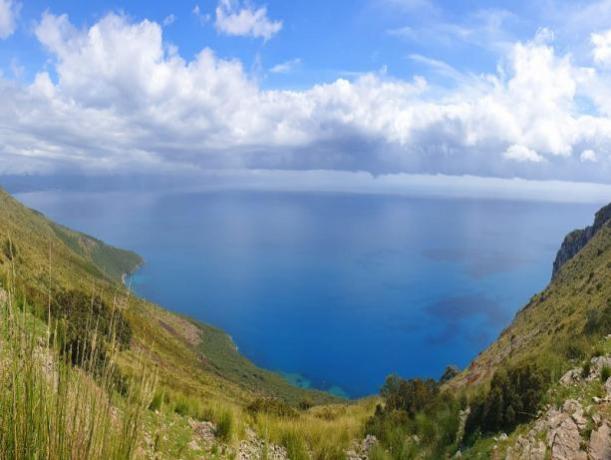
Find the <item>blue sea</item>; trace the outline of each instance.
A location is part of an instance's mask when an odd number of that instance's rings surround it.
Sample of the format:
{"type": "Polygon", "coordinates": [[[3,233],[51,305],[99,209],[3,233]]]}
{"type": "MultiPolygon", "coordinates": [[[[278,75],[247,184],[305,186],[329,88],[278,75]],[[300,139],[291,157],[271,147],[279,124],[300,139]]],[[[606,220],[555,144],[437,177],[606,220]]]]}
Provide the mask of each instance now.
{"type": "Polygon", "coordinates": [[[590,224],[599,205],[439,198],[344,194],[245,192],[153,193],[137,192],[90,193],[60,192],[18,193],[18,198],[56,221],[142,255],[147,263],[129,279],[135,292],[167,308],[227,330],[243,354],[260,366],[283,373],[292,382],[354,397],[376,393],[387,375],[439,377],[448,363],[464,367],[508,325],[521,306],[548,283],[555,254],[567,231],[590,224]]]}

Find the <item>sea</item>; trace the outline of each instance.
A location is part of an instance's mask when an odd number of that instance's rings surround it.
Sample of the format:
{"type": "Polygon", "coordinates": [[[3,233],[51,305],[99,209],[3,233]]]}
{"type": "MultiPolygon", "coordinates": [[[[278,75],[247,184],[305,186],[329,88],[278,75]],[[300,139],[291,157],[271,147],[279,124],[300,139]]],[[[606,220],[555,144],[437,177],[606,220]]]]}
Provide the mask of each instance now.
{"type": "Polygon", "coordinates": [[[140,254],[146,263],[126,280],[136,293],[164,307],[224,329],[233,339],[241,353],[258,365],[280,373],[296,385],[325,390],[350,399],[376,393],[388,375],[438,378],[449,364],[464,368],[476,355],[495,340],[521,307],[550,281],[553,258],[568,231],[589,224],[600,205],[462,198],[300,192],[228,191],[181,192],[82,192],[57,190],[16,194],[19,200],[60,223],[140,254]]]}

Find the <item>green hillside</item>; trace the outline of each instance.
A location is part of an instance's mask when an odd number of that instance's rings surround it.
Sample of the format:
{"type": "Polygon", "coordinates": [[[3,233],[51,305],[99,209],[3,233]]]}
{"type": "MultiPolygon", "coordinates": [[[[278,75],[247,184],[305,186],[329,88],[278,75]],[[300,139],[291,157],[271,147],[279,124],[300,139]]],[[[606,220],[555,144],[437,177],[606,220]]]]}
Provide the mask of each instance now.
{"type": "Polygon", "coordinates": [[[50,221],[41,214],[25,207],[4,192],[0,190],[0,285],[3,291],[26,301],[34,317],[39,319],[42,329],[49,299],[59,296],[63,292],[78,290],[90,296],[99,296],[106,305],[118,308],[129,323],[132,333],[129,346],[115,356],[124,376],[134,375],[143,363],[157,374],[156,397],[171,416],[182,416],[186,431],[192,431],[187,422],[189,418],[214,420],[228,413],[235,414],[234,435],[243,430],[239,421],[241,412],[252,402],[262,398],[276,398],[289,406],[307,406],[340,402],[337,398],[322,392],[305,390],[292,386],[277,374],[258,368],[240,355],[227,335],[215,328],[179,316],[132,295],[121,282],[122,274],[135,270],[142,261],[136,254],[109,246],[89,236],[69,230],[50,221]]]}
{"type": "Polygon", "coordinates": [[[122,275],[136,269],[143,262],[139,256],[55,224],[0,190],[0,406],[0,458],[112,458],[375,459],[448,458],[460,453],[463,458],[607,458],[611,410],[611,223],[600,212],[594,226],[565,241],[557,259],[552,283],[525,306],[492,346],[482,352],[464,372],[449,370],[441,381],[389,377],[379,397],[347,402],[322,392],[298,389],[276,374],[259,368],[239,354],[231,339],[221,330],[176,314],[134,296],[122,283],[122,275]]]}

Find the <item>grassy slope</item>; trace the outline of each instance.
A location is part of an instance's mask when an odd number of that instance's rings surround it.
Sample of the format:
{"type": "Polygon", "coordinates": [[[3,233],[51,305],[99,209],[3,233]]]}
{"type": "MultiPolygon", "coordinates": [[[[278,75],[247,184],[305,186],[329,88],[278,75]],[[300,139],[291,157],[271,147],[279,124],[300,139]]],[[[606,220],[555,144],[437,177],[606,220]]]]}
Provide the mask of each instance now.
{"type": "MultiPolygon", "coordinates": [[[[44,301],[49,286],[76,287],[97,292],[107,300],[123,306],[134,331],[134,339],[130,350],[123,353],[120,364],[127,370],[143,360],[158,368],[162,388],[175,397],[185,397],[205,411],[221,407],[237,412],[239,419],[269,434],[269,439],[279,442],[286,433],[299,433],[308,443],[310,449],[323,445],[325,439],[330,439],[327,449],[344,445],[354,436],[359,434],[362,423],[373,410],[376,400],[365,400],[352,405],[316,408],[301,415],[295,420],[284,420],[260,418],[250,419],[243,409],[257,394],[274,394],[294,403],[304,399],[319,403],[336,402],[331,396],[317,392],[309,392],[292,387],[277,375],[257,368],[237,353],[230,339],[219,330],[182,317],[130,295],[120,282],[121,272],[133,270],[141,261],[135,254],[108,247],[94,239],[55,225],[41,215],[22,206],[0,190],[0,244],[10,237],[18,249],[18,268],[20,278],[26,280],[32,296],[44,301]]],[[[541,293],[534,297],[493,345],[479,355],[468,369],[447,385],[456,390],[467,390],[486,383],[499,366],[524,360],[535,360],[556,371],[557,376],[572,365],[566,350],[575,346],[586,353],[593,343],[582,334],[588,311],[605,307],[611,296],[611,228],[605,226],[580,253],[564,266],[552,283],[541,293]]],[[[4,256],[0,255],[0,274],[9,267],[4,256]]],[[[190,432],[181,418],[174,426],[184,428],[184,434],[190,432]]],[[[183,446],[174,451],[184,457],[183,446]]]]}
{"type": "Polygon", "coordinates": [[[534,361],[551,369],[557,377],[575,363],[570,362],[576,354],[582,353],[587,356],[592,350],[597,338],[587,336],[583,332],[589,312],[596,310],[602,311],[611,300],[611,226],[606,225],[583,249],[562,268],[554,279],[544,291],[534,296],[528,304],[518,313],[510,326],[504,330],[496,342],[478,356],[468,369],[451,382],[450,386],[456,388],[476,384],[487,383],[498,366],[523,361],[534,361]]]}
{"type": "MultiPolygon", "coordinates": [[[[228,337],[219,330],[187,320],[141,299],[131,296],[121,284],[122,273],[133,271],[142,261],[138,255],[109,246],[93,238],[52,223],[41,214],[23,206],[0,189],[0,244],[5,244],[9,238],[15,245],[18,253],[17,262],[18,277],[26,284],[33,301],[45,302],[50,287],[76,288],[89,292],[97,292],[109,302],[123,306],[134,331],[133,347],[122,355],[123,366],[132,368],[142,356],[159,368],[161,382],[173,392],[189,394],[206,399],[246,403],[258,393],[281,397],[293,403],[306,399],[319,403],[335,401],[331,396],[321,392],[307,391],[293,387],[278,375],[258,368],[237,353],[228,337]]],[[[6,256],[0,256],[0,264],[7,268],[6,256]]]]}

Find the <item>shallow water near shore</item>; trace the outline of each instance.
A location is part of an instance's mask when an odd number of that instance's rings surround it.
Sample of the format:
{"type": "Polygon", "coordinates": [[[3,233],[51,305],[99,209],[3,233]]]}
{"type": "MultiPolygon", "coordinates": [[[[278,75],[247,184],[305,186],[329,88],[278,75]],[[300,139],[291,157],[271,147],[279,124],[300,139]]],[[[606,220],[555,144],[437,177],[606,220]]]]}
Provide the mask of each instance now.
{"type": "Polygon", "coordinates": [[[154,194],[125,192],[113,193],[40,192],[19,194],[16,198],[60,223],[95,236],[117,246],[132,249],[144,257],[146,264],[127,280],[137,293],[176,312],[184,313],[228,331],[243,354],[262,367],[279,371],[295,385],[325,389],[340,395],[358,397],[376,392],[388,374],[438,378],[449,363],[463,367],[499,334],[520,307],[549,281],[553,259],[566,232],[589,224],[599,205],[386,196],[300,193],[222,192],[154,194]]]}

